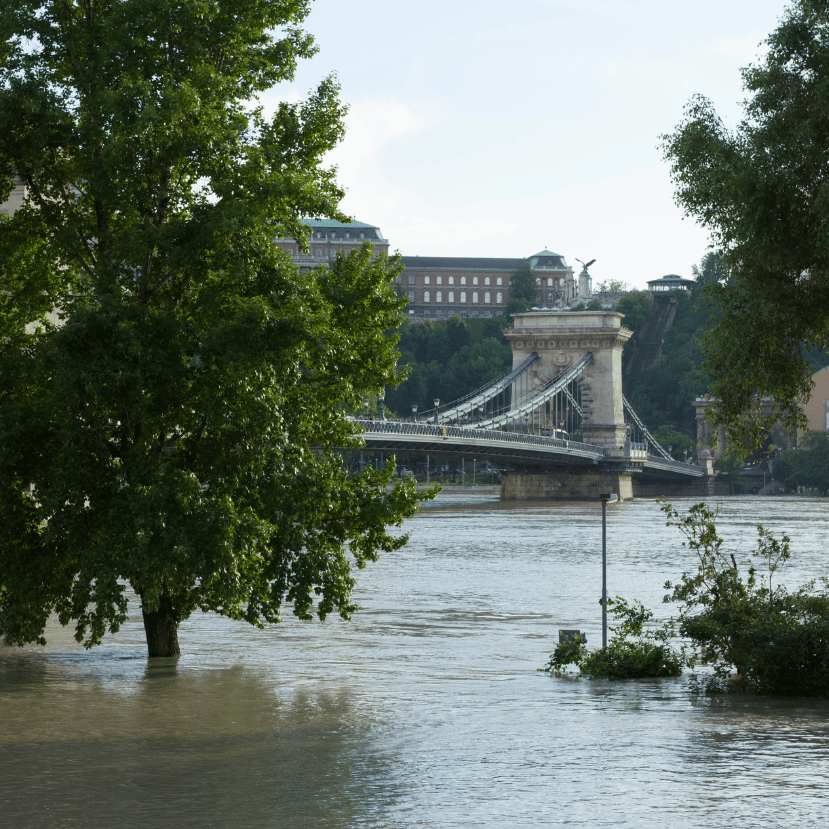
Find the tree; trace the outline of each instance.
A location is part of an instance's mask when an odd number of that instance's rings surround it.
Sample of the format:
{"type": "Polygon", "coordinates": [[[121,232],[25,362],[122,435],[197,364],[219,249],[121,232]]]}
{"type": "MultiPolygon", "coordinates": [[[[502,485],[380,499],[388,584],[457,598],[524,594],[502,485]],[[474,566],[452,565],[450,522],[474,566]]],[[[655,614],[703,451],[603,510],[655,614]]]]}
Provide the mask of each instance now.
{"type": "Polygon", "coordinates": [[[693,459],[696,454],[696,446],[694,440],[686,435],[679,432],[666,425],[663,425],[652,431],[654,439],[664,448],[669,451],[672,457],[677,460],[693,459]]]}
{"type": "Polygon", "coordinates": [[[396,381],[394,338],[383,334],[399,321],[401,304],[392,287],[398,267],[384,258],[372,261],[369,246],[325,269],[300,273],[273,240],[282,234],[305,240],[304,214],[344,218],[336,205],[342,193],[322,159],[344,133],[337,84],[329,78],[302,104],[281,104],[270,120],[249,103],[257,93],[292,77],[297,60],[314,54],[312,38],[298,28],[308,11],[305,0],[226,0],[220,4],[118,0],[6,0],[0,8],[6,45],[0,59],[0,164],[8,194],[12,171],[26,189],[26,205],[0,224],[2,340],[0,350],[0,496],[7,532],[0,541],[0,629],[7,643],[43,642],[45,622],[52,611],[91,647],[126,618],[128,584],[139,595],[150,656],[178,654],[177,625],[195,610],[212,611],[257,625],[278,621],[284,603],[302,619],[354,612],[352,569],[402,546],[406,538],[387,529],[413,513],[419,498],[410,486],[385,490],[393,467],[349,478],[334,448],[360,445],[346,412],[360,407],[364,395],[396,381]],[[59,325],[46,313],[58,309],[59,325]]]}
{"type": "Polygon", "coordinates": [[[777,571],[790,558],[789,538],[783,534],[779,540],[759,524],[757,548],[751,555],[760,560],[759,568],[750,560],[743,576],[734,554],[725,554],[715,523],[717,513],[701,503],[692,506],[684,517],[669,504],[662,504],[670,526],[676,526],[686,538],[685,544],[697,555],[698,565],[695,573],[684,573],[678,583],[664,585],[671,592],[664,600],[680,604],[679,617],[673,622],[680,635],[690,640],[698,650],[698,662],[714,666],[714,675],[703,680],[713,691],[726,687],[733,667],[743,690],[757,693],[826,696],[829,679],[829,596],[826,579],[819,590],[813,581],[792,592],[774,581],[777,571]]]}
{"type": "Polygon", "coordinates": [[[598,293],[622,293],[630,290],[630,285],[622,280],[614,279],[608,279],[597,284],[596,291],[598,293]]]}
{"type": "Polygon", "coordinates": [[[510,277],[510,293],[506,308],[506,314],[511,315],[528,311],[537,304],[538,286],[534,270],[528,262],[524,262],[510,277]]]}
{"type": "Polygon", "coordinates": [[[774,479],[793,486],[800,485],[817,488],[824,493],[829,493],[829,433],[822,431],[809,431],[802,438],[798,449],[784,452],[774,460],[773,475],[774,479]]]}
{"type": "Polygon", "coordinates": [[[673,133],[663,137],[665,156],[670,161],[677,203],[711,231],[713,244],[725,268],[706,290],[720,313],[704,340],[705,368],[713,379],[710,390],[719,402],[713,418],[726,426],[732,445],[743,445],[743,436],[756,442],[780,415],[791,430],[805,421],[797,403],[808,398],[811,390],[810,369],[803,350],[829,346],[829,237],[825,228],[829,195],[829,5],[823,0],[796,0],[767,42],[767,55],[742,72],[744,86],[750,96],[744,105],[745,118],[732,132],[722,123],[710,101],[699,95],[690,100],[683,120],[673,133]],[[776,411],[764,419],[760,414],[760,399],[766,395],[775,399],[776,411]]]}
{"type": "Polygon", "coordinates": [[[631,330],[636,332],[646,324],[650,317],[653,301],[648,291],[632,291],[621,297],[616,307],[616,311],[624,315],[623,325],[631,330]]]}

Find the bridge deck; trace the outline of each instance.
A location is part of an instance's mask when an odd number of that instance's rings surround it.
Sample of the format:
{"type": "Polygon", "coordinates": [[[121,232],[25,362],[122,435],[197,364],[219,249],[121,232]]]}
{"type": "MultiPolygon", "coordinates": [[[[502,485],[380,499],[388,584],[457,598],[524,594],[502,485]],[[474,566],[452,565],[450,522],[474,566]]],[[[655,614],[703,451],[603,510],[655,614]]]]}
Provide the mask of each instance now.
{"type": "MultiPolygon", "coordinates": [[[[556,466],[597,466],[602,463],[624,464],[625,458],[609,457],[602,447],[580,442],[528,434],[490,430],[469,426],[434,425],[399,421],[356,419],[356,423],[362,428],[367,448],[381,451],[471,455],[515,463],[525,463],[556,466]]],[[[667,477],[702,477],[703,470],[693,465],[648,455],[637,447],[630,458],[632,471],[643,474],[667,477]]]]}

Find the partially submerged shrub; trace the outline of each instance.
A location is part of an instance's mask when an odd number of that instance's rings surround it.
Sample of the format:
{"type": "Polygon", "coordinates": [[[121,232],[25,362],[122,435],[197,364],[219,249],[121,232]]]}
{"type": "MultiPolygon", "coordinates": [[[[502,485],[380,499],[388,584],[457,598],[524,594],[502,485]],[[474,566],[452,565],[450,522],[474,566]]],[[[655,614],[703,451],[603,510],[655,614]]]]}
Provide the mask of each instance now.
{"type": "Polygon", "coordinates": [[[667,644],[671,631],[669,626],[652,629],[644,627],[653,617],[653,613],[636,600],[631,605],[618,596],[615,601],[608,603],[611,615],[621,624],[612,629],[613,635],[607,647],[588,654],[584,643],[578,638],[559,644],[551,656],[548,665],[542,670],[559,674],[563,673],[568,665],[579,666],[580,673],[592,679],[604,678],[615,679],[664,677],[681,675],[685,657],[667,644]]]}
{"type": "Polygon", "coordinates": [[[717,513],[701,503],[692,506],[686,516],[682,516],[668,503],[661,507],[668,517],[668,526],[677,526],[686,538],[685,544],[697,554],[699,563],[696,574],[684,573],[677,584],[666,583],[666,589],[673,591],[664,600],[681,604],[676,626],[679,634],[691,640],[698,650],[700,663],[713,666],[713,676],[699,678],[706,690],[739,689],[753,693],[784,695],[829,696],[829,595],[825,578],[819,591],[814,580],[793,592],[773,582],[776,571],[790,558],[789,538],[783,534],[779,541],[759,524],[757,548],[752,555],[762,561],[762,571],[749,560],[743,577],[733,554],[726,556],[722,550],[723,540],[717,535],[715,523],[717,513]]]}

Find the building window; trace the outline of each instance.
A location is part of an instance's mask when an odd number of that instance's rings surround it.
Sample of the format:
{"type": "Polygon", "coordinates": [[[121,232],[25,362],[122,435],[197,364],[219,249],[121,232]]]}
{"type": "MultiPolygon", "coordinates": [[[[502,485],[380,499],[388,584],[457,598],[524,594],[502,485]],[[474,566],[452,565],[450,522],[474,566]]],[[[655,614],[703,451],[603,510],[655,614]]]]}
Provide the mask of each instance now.
{"type": "Polygon", "coordinates": [[[454,284],[454,277],[450,276],[449,278],[448,276],[448,285],[453,286],[454,284]]]}
{"type": "Polygon", "coordinates": [[[323,252],[321,249],[317,249],[316,252],[316,258],[322,258],[323,256],[323,252]]]}
{"type": "Polygon", "coordinates": [[[395,282],[397,285],[401,285],[401,279],[399,276],[395,278],[395,282]]]}
{"type": "Polygon", "coordinates": [[[442,285],[442,278],[441,276],[437,276],[436,279],[436,284],[438,285],[442,285]]]}
{"type": "Polygon", "coordinates": [[[467,299],[466,291],[462,291],[460,294],[460,302],[462,303],[466,303],[467,299]]]}
{"type": "Polygon", "coordinates": [[[408,298],[410,302],[414,302],[414,300],[415,296],[414,291],[408,291],[408,298]]]}
{"type": "Polygon", "coordinates": [[[485,292],[484,295],[484,303],[486,304],[490,304],[491,302],[491,296],[490,292],[485,292]]]}
{"type": "Polygon", "coordinates": [[[478,277],[473,277],[472,282],[473,287],[478,285],[478,277]]]}
{"type": "Polygon", "coordinates": [[[464,286],[467,284],[466,279],[466,277],[461,277],[460,281],[460,285],[463,286],[464,286]]]}
{"type": "Polygon", "coordinates": [[[503,296],[502,292],[497,292],[496,297],[496,303],[498,304],[502,304],[503,302],[503,296]]]}
{"type": "Polygon", "coordinates": [[[496,280],[496,285],[498,286],[502,286],[502,278],[500,277],[499,276],[496,280]]]}
{"type": "Polygon", "coordinates": [[[442,302],[442,292],[437,290],[436,295],[436,303],[438,303],[442,302]]]}
{"type": "Polygon", "coordinates": [[[345,236],[346,239],[350,239],[350,232],[348,231],[346,231],[345,236]]]}
{"type": "Polygon", "coordinates": [[[548,278],[547,281],[547,286],[552,288],[554,283],[552,278],[548,278]]]}
{"type": "Polygon", "coordinates": [[[477,305],[478,301],[478,292],[476,291],[472,293],[472,303],[477,305]]]}
{"type": "Polygon", "coordinates": [[[490,286],[490,279],[489,277],[485,277],[484,281],[484,285],[486,286],[490,286]]]}
{"type": "Polygon", "coordinates": [[[453,290],[448,292],[447,302],[450,303],[454,303],[454,294],[453,290]]]}
{"type": "Polygon", "coordinates": [[[430,283],[430,278],[428,275],[424,277],[424,285],[429,285],[430,283]]]}
{"type": "Polygon", "coordinates": [[[415,284],[415,280],[414,276],[410,276],[412,275],[408,276],[408,283],[409,285],[413,285],[415,284]]]}
{"type": "Polygon", "coordinates": [[[423,302],[425,303],[429,303],[430,301],[430,291],[426,290],[423,295],[423,302]]]}

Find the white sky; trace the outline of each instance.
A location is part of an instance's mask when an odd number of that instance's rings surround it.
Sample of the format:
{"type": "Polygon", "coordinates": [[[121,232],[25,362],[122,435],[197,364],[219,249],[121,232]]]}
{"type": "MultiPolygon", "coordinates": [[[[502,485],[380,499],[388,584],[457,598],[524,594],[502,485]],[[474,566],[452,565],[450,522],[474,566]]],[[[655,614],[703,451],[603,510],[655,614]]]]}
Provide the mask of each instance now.
{"type": "Polygon", "coordinates": [[[776,26],[786,5],[782,0],[423,0],[315,0],[305,28],[315,36],[321,53],[300,65],[294,85],[275,88],[262,102],[303,97],[331,71],[338,72],[343,100],[350,105],[347,137],[331,156],[347,194],[342,207],[353,218],[379,226],[395,251],[419,255],[526,257],[548,246],[577,268],[574,258],[597,260],[590,270],[595,282],[618,278],[636,287],[670,272],[686,276],[706,251],[709,235],[675,207],[667,164],[661,159],[660,135],[673,129],[693,92],[711,97],[727,125],[739,122],[742,92],[739,68],[757,59],[764,39],[776,26]]]}

